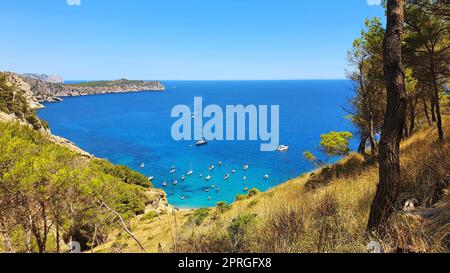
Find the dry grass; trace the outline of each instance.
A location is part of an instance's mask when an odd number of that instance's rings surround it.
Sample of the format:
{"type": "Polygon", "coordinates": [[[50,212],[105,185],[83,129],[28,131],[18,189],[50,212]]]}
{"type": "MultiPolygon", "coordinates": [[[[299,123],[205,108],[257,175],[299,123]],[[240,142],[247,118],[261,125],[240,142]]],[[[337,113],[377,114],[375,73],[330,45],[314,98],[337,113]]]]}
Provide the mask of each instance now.
{"type": "MultiPolygon", "coordinates": [[[[236,202],[227,210],[212,209],[201,225],[185,225],[193,211],[178,212],[173,215],[164,215],[150,221],[132,220],[131,227],[150,252],[157,252],[159,243],[165,252],[274,252],[278,253],[319,252],[367,252],[367,239],[365,231],[370,207],[378,181],[378,169],[376,164],[368,164],[358,155],[351,155],[343,161],[287,182],[267,192],[236,202]],[[251,214],[256,215],[256,221],[239,237],[240,243],[246,248],[237,248],[228,228],[234,219],[251,214]]],[[[435,129],[425,129],[402,143],[402,192],[396,208],[398,211],[391,220],[389,235],[381,240],[384,250],[390,252],[448,252],[450,245],[450,196],[448,192],[450,185],[450,150],[449,139],[442,145],[437,143],[437,135],[435,129]],[[405,201],[414,197],[425,210],[439,211],[431,218],[427,218],[405,215],[401,210],[405,201]]],[[[112,244],[126,244],[125,251],[134,252],[140,250],[131,240],[123,235],[116,234],[111,237],[112,241],[98,249],[98,251],[111,251],[112,244]]],[[[450,127],[450,121],[445,119],[445,128],[450,127]]]]}

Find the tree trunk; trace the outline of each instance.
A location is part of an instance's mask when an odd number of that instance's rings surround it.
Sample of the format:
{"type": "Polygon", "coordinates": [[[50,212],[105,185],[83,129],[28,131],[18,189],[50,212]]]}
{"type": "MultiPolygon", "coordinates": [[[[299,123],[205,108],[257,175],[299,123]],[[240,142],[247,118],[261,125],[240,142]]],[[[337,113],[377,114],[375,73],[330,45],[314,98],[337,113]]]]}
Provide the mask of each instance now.
{"type": "Polygon", "coordinates": [[[386,225],[394,209],[394,205],[398,198],[400,179],[400,144],[405,124],[407,100],[405,86],[405,76],[402,67],[402,39],[404,19],[404,0],[387,0],[387,25],[384,43],[384,68],[387,92],[387,106],[379,152],[379,183],[377,189],[376,195],[373,201],[369,218],[367,230],[370,232],[384,233],[386,225]]]}
{"type": "Polygon", "coordinates": [[[410,135],[414,133],[415,125],[415,115],[416,109],[418,102],[418,96],[417,96],[411,100],[410,108],[409,121],[410,119],[409,133],[410,135]]]}
{"type": "Polygon", "coordinates": [[[422,100],[424,108],[424,113],[427,119],[428,124],[431,126],[432,123],[431,122],[429,114],[428,109],[427,103],[425,97],[422,97],[422,100]]]}
{"type": "Polygon", "coordinates": [[[360,143],[358,147],[358,153],[362,154],[360,155],[365,155],[366,151],[366,147],[367,139],[369,138],[369,134],[365,130],[361,132],[361,134],[360,143]]]}
{"type": "Polygon", "coordinates": [[[431,97],[431,109],[432,119],[432,123],[435,123],[437,121],[436,118],[436,111],[435,113],[436,106],[434,96],[433,94],[431,97]]]}
{"type": "Polygon", "coordinates": [[[437,79],[434,62],[434,55],[433,53],[430,57],[430,65],[433,83],[433,97],[435,106],[437,122],[438,133],[439,137],[439,141],[442,142],[444,141],[444,134],[442,126],[442,119],[440,107],[439,86],[437,79]]]}

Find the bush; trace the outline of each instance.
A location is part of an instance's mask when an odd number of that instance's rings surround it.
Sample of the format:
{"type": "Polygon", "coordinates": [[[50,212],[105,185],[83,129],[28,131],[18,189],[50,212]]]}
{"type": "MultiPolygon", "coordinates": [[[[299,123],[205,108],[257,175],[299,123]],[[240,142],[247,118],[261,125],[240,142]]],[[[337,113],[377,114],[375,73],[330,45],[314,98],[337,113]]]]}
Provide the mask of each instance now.
{"type": "Polygon", "coordinates": [[[354,136],[349,132],[330,132],[329,134],[325,134],[321,135],[321,139],[320,148],[329,156],[344,156],[348,154],[350,150],[349,145],[349,140],[354,136]]]}
{"type": "Polygon", "coordinates": [[[244,200],[248,198],[248,195],[244,194],[238,194],[235,199],[235,201],[240,201],[244,200]]]}
{"type": "Polygon", "coordinates": [[[250,190],[248,196],[248,197],[252,197],[257,195],[261,193],[260,192],[258,189],[254,188],[250,190]]]}
{"type": "Polygon", "coordinates": [[[206,208],[202,208],[204,209],[199,209],[195,211],[192,215],[189,216],[187,223],[189,224],[193,224],[198,226],[202,224],[205,219],[209,216],[210,209],[206,208]]]}
{"type": "Polygon", "coordinates": [[[152,188],[153,186],[151,182],[149,182],[148,178],[141,174],[128,168],[128,167],[120,165],[114,165],[109,162],[104,160],[96,159],[95,161],[102,170],[102,171],[115,177],[128,184],[141,186],[147,188],[152,188]]]}
{"type": "Polygon", "coordinates": [[[233,219],[227,229],[229,237],[233,247],[234,252],[246,252],[248,249],[248,245],[246,241],[246,237],[247,233],[254,222],[256,217],[256,214],[242,214],[237,217],[233,219]]]}
{"type": "Polygon", "coordinates": [[[142,216],[140,220],[143,221],[151,221],[158,217],[158,216],[157,212],[153,211],[149,211],[151,212],[148,212],[142,216]]]}
{"type": "Polygon", "coordinates": [[[231,209],[231,205],[229,205],[225,202],[219,202],[216,204],[217,210],[221,213],[223,213],[231,209]]]}

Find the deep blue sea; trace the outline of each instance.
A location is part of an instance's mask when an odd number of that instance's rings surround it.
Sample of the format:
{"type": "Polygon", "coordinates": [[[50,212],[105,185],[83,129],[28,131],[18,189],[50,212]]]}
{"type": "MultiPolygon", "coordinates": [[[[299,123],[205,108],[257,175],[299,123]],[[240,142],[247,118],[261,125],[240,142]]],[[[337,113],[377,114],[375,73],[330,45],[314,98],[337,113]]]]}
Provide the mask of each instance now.
{"type": "MultiPolygon", "coordinates": [[[[317,149],[321,134],[333,131],[354,131],[352,124],[344,117],[348,114],[344,111],[352,94],[350,81],[341,80],[328,81],[165,81],[166,91],[117,94],[65,98],[63,103],[47,103],[45,109],[39,111],[39,116],[49,122],[53,133],[69,139],[85,150],[98,157],[105,158],[116,164],[123,164],[146,175],[155,177],[153,183],[156,187],[166,189],[170,203],[181,208],[191,208],[212,206],[221,201],[232,202],[238,194],[244,193],[244,188],[257,188],[264,191],[313,169],[313,165],[303,157],[303,151],[309,150],[323,157],[317,149]],[[251,141],[213,141],[198,148],[193,141],[174,141],[171,136],[171,128],[175,119],[171,118],[172,106],[183,104],[193,107],[195,95],[203,97],[204,106],[209,104],[226,105],[280,105],[280,143],[289,146],[289,151],[285,153],[275,152],[260,152],[260,143],[251,141]],[[180,180],[191,168],[195,172],[184,181],[180,180]],[[174,174],[169,173],[171,166],[177,166],[174,174]],[[227,172],[232,176],[229,180],[223,180],[227,172]],[[211,171],[207,169],[212,163],[217,167],[211,171]],[[249,164],[249,170],[243,171],[243,164],[249,164]],[[209,174],[213,178],[207,182],[204,177],[209,174]],[[175,186],[171,183],[175,178],[180,182],[175,186]],[[162,185],[163,181],[169,182],[167,188],[162,185]],[[224,162],[222,167],[217,166],[218,161],[224,162]],[[208,192],[204,191],[207,187],[212,189],[208,192]],[[269,179],[265,180],[264,175],[269,175],[269,179]],[[145,167],[141,169],[141,163],[145,163],[145,167]],[[230,174],[234,168],[236,173],[230,174]]],[[[351,143],[354,148],[356,140],[351,143]]]]}

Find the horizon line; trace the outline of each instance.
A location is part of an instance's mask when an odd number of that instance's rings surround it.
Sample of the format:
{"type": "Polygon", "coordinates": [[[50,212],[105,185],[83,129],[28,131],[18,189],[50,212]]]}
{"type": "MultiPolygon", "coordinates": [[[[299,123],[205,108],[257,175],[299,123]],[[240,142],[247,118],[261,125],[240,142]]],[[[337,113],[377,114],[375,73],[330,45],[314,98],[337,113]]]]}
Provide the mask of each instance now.
{"type": "Polygon", "coordinates": [[[123,79],[130,80],[135,80],[140,81],[138,80],[147,81],[313,81],[322,80],[326,81],[337,80],[348,80],[350,79],[342,78],[316,78],[294,79],[134,79],[122,78],[118,78],[116,79],[106,79],[101,80],[97,79],[95,80],[89,79],[64,79],[64,81],[90,81],[88,82],[97,81],[110,81],[123,79]]]}

